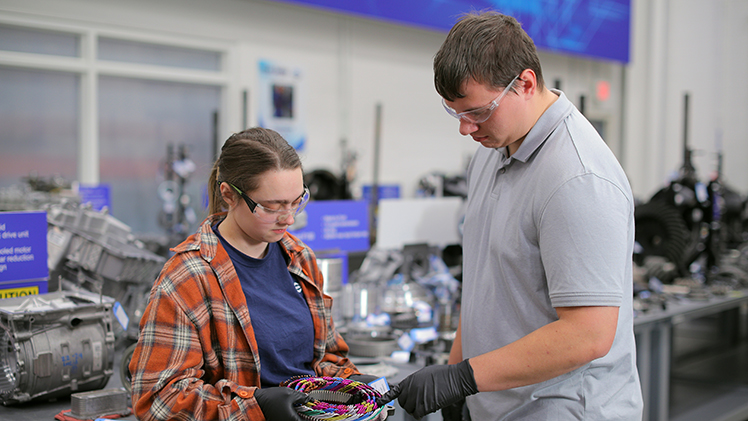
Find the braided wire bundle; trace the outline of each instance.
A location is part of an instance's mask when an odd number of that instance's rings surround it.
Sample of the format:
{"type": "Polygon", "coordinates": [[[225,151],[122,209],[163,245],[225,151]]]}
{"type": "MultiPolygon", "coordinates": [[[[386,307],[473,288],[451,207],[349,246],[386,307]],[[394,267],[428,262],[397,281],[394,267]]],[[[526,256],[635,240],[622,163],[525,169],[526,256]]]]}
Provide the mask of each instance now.
{"type": "Polygon", "coordinates": [[[301,376],[289,379],[282,383],[281,386],[288,387],[307,394],[311,399],[306,404],[300,405],[295,408],[302,419],[318,421],[380,421],[387,418],[387,413],[384,406],[377,406],[376,399],[382,395],[368,384],[344,378],[332,377],[301,376]]]}

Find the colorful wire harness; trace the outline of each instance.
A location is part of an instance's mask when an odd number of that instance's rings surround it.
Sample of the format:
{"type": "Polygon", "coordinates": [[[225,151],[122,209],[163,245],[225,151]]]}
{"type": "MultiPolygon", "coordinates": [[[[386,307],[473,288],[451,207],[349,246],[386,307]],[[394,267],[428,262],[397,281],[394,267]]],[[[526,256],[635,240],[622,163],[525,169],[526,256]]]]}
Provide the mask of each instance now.
{"type": "Polygon", "coordinates": [[[301,418],[308,420],[341,421],[380,421],[387,418],[387,412],[384,406],[377,406],[376,399],[382,395],[376,390],[367,384],[353,380],[335,377],[309,377],[303,376],[289,379],[282,383],[281,386],[288,387],[307,394],[312,398],[308,403],[295,407],[301,418]]]}

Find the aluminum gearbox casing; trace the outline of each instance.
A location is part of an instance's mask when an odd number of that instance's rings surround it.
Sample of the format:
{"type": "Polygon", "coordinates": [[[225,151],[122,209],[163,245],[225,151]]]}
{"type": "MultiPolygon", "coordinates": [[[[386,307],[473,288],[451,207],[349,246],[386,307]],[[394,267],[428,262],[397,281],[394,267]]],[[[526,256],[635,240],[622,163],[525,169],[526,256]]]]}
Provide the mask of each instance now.
{"type": "Polygon", "coordinates": [[[131,232],[130,227],[109,214],[107,210],[95,211],[89,206],[81,206],[71,203],[60,205],[51,205],[46,208],[48,224],[48,264],[51,282],[61,279],[62,285],[61,290],[84,290],[98,292],[113,298],[121,304],[129,319],[129,323],[125,329],[126,336],[137,340],[139,319],[146,304],[150,289],[166,261],[165,257],[159,255],[147,249],[131,232]]]}
{"type": "Polygon", "coordinates": [[[59,291],[46,294],[0,300],[0,402],[6,405],[41,399],[50,399],[69,395],[74,392],[96,390],[105,387],[113,372],[115,336],[112,329],[114,300],[106,296],[82,292],[59,291]]]}

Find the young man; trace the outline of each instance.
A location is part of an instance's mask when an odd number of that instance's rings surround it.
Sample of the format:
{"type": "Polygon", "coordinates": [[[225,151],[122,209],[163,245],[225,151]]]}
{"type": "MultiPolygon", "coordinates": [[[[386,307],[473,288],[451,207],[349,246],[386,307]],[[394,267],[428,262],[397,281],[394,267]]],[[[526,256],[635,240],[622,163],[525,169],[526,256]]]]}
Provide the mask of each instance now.
{"type": "Polygon", "coordinates": [[[448,113],[459,119],[459,131],[480,144],[468,168],[469,189],[463,239],[464,262],[461,320],[447,366],[429,366],[409,376],[393,389],[402,407],[417,418],[448,406],[453,414],[464,398],[473,420],[545,419],[640,420],[643,406],[637,369],[633,328],[632,256],[634,239],[634,200],[624,171],[594,128],[561,92],[546,88],[534,43],[514,18],[493,12],[465,15],[452,29],[434,59],[435,84],[448,113]]]}

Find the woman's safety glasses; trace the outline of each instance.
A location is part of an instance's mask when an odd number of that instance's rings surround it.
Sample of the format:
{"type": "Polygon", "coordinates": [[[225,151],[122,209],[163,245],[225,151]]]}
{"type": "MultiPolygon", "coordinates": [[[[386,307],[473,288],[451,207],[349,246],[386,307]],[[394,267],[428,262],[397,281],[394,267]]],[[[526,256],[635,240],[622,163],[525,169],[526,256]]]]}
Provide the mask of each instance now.
{"type": "Polygon", "coordinates": [[[295,216],[302,212],[309,201],[310,197],[310,190],[305,186],[302,194],[287,207],[280,205],[276,208],[272,208],[261,205],[250,198],[242,191],[231,183],[227,183],[238,192],[244,200],[253,214],[264,223],[272,223],[284,221],[290,216],[295,216]]]}

